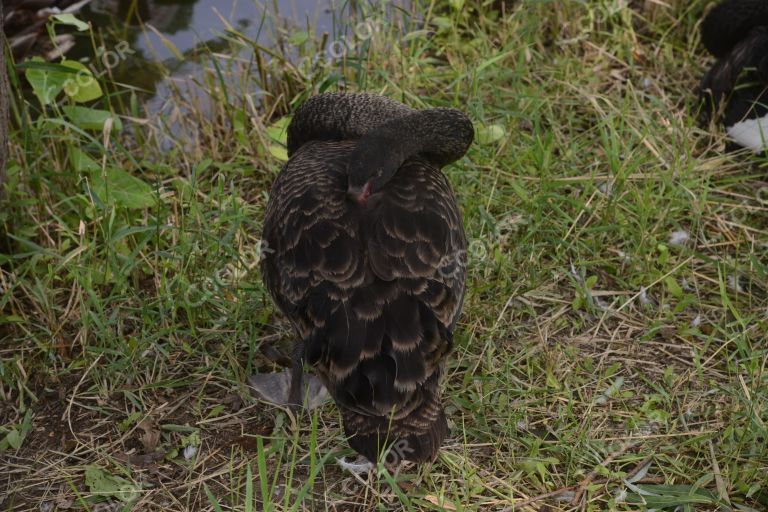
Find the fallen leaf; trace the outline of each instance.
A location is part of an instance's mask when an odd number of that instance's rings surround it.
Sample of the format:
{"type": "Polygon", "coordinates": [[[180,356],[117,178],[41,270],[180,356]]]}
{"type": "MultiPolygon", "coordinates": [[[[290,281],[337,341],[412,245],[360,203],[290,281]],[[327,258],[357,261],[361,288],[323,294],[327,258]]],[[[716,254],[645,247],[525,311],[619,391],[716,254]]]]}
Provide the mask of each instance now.
{"type": "Polygon", "coordinates": [[[479,125],[477,131],[477,140],[479,144],[490,144],[495,143],[502,139],[507,134],[504,126],[497,124],[493,124],[491,125],[479,125]]]}
{"type": "Polygon", "coordinates": [[[235,393],[231,393],[224,397],[222,401],[228,407],[231,412],[238,412],[243,407],[244,403],[242,398],[239,394],[235,393]]]}
{"type": "Polygon", "coordinates": [[[88,465],[85,470],[85,481],[86,485],[92,493],[101,496],[112,496],[124,502],[130,502],[136,499],[139,491],[136,485],[124,478],[110,474],[100,467],[95,465],[88,465]]]}
{"type": "Polygon", "coordinates": [[[150,454],[155,452],[160,439],[160,431],[154,423],[148,418],[146,418],[140,422],[138,426],[144,433],[140,436],[140,440],[144,448],[145,453],[150,454]]]}
{"type": "Polygon", "coordinates": [[[456,511],[457,509],[456,507],[444,498],[439,498],[434,495],[428,495],[423,498],[434,505],[441,507],[442,510],[456,511]]]}
{"type": "Polygon", "coordinates": [[[66,495],[60,495],[55,499],[55,503],[58,509],[62,510],[66,510],[71,508],[74,502],[74,497],[66,495]]]}

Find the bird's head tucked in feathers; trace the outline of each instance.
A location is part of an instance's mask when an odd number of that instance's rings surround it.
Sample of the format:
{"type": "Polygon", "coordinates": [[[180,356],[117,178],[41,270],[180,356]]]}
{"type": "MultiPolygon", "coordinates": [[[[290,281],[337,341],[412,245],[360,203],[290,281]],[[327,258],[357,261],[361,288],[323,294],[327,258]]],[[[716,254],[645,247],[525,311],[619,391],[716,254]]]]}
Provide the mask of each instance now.
{"type": "Polygon", "coordinates": [[[472,142],[474,134],[473,125],[467,116],[460,111],[449,108],[433,108],[411,113],[388,121],[362,136],[358,141],[348,160],[348,195],[359,204],[364,204],[370,195],[377,193],[385,186],[409,158],[418,157],[439,168],[452,162],[464,155],[472,142]]]}
{"type": "Polygon", "coordinates": [[[365,204],[369,196],[380,191],[395,174],[404,162],[405,158],[396,141],[390,140],[386,137],[361,139],[349,157],[347,170],[348,180],[348,196],[359,204],[365,204]]]}

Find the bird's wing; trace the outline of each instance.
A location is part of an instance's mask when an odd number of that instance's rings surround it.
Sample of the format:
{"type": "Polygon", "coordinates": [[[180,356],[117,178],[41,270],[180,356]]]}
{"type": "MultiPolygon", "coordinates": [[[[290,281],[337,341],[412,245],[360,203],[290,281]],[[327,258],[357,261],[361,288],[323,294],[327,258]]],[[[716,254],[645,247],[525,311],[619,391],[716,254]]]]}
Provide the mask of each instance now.
{"type": "Polygon", "coordinates": [[[302,338],[308,337],[313,330],[323,327],[331,307],[344,298],[347,290],[361,283],[365,274],[365,261],[363,243],[354,227],[354,219],[345,198],[346,182],[344,158],[355,144],[348,142],[314,142],[306,145],[285,167],[273,184],[264,223],[261,267],[266,286],[280,308],[292,323],[302,338]]]}
{"type": "Polygon", "coordinates": [[[392,414],[394,419],[405,418],[417,408],[438,398],[439,392],[437,388],[442,362],[452,345],[451,332],[460,310],[463,297],[466,266],[466,245],[461,218],[448,182],[439,170],[422,161],[412,161],[403,166],[382,194],[379,203],[373,206],[362,227],[366,243],[367,277],[365,284],[352,290],[348,300],[334,312],[323,365],[327,370],[330,391],[339,404],[360,415],[383,416],[392,414]]]}
{"type": "Polygon", "coordinates": [[[287,166],[275,182],[265,220],[262,271],[269,291],[304,339],[308,339],[307,358],[315,366],[334,396],[340,396],[348,407],[370,414],[383,414],[406,399],[406,395],[433,375],[444,355],[450,350],[450,332],[459,312],[464,291],[466,244],[459,212],[447,180],[439,170],[421,161],[407,163],[370,209],[362,212],[346,198],[341,154],[348,154],[351,144],[322,142],[306,146],[287,166]]]}

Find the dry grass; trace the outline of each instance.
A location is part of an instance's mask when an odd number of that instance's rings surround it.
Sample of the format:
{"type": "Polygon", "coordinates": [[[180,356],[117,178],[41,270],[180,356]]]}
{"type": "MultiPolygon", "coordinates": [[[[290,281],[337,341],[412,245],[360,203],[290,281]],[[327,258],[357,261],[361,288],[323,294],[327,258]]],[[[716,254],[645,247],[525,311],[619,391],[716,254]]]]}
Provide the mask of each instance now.
{"type": "MultiPolygon", "coordinates": [[[[705,131],[696,124],[695,87],[707,61],[698,42],[697,24],[707,2],[504,2],[503,17],[487,2],[467,2],[460,11],[440,3],[419,7],[414,20],[404,13],[335,66],[292,67],[256,48],[255,58],[228,58],[201,80],[206,102],[188,98],[181,86],[167,118],[133,112],[136,135],[106,138],[40,122],[34,101],[16,98],[14,114],[28,124],[14,134],[8,207],[0,215],[8,233],[0,270],[0,423],[5,432],[28,430],[20,448],[0,451],[0,506],[7,510],[629,510],[647,508],[631,500],[639,486],[678,510],[764,510],[768,505],[768,385],[766,336],[768,328],[768,182],[765,159],[726,152],[717,126],[705,131]],[[242,382],[249,372],[276,367],[274,351],[287,347],[291,334],[267,297],[255,264],[267,189],[281,163],[271,156],[268,126],[309,93],[341,84],[391,95],[413,105],[453,105],[465,109],[476,122],[480,137],[465,159],[446,170],[460,198],[473,248],[467,300],[446,381],[451,436],[434,465],[361,478],[340,472],[334,457],[349,453],[334,406],[298,418],[252,400],[242,382]],[[161,198],[154,208],[133,209],[98,202],[87,191],[88,175],[74,171],[67,151],[74,145],[151,183],[161,198]],[[256,83],[272,94],[254,99],[256,83]],[[670,239],[676,231],[688,235],[681,244],[670,239]],[[94,465],[108,481],[95,484],[94,465]],[[98,495],[111,485],[125,490],[98,495]]],[[[312,55],[316,48],[312,38],[295,49],[285,36],[282,49],[312,55]]],[[[227,44],[251,44],[232,34],[227,44]]]]}

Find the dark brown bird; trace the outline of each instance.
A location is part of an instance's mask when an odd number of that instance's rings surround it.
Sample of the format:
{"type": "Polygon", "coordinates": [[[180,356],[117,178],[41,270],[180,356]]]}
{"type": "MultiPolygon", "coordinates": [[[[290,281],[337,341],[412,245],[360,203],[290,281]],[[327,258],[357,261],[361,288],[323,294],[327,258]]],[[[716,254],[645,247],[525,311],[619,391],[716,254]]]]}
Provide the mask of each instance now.
{"type": "Polygon", "coordinates": [[[718,59],[714,66],[702,77],[701,88],[705,118],[715,118],[724,124],[730,139],[736,144],[758,153],[768,150],[768,0],[725,0],[713,8],[702,22],[701,30],[703,43],[709,52],[718,59]]]}
{"type": "MultiPolygon", "coordinates": [[[[448,430],[441,400],[440,380],[445,359],[452,347],[452,333],[461,310],[464,293],[466,241],[461,216],[451,187],[439,168],[462,157],[473,140],[473,125],[463,113],[453,109],[439,108],[417,111],[389,99],[369,94],[324,94],[311,98],[298,109],[288,129],[288,162],[273,184],[265,218],[263,240],[266,248],[261,268],[267,288],[282,312],[290,319],[297,337],[289,396],[266,398],[295,404],[301,401],[302,362],[308,363],[334,399],[341,412],[345,430],[352,448],[373,462],[393,443],[397,448],[396,458],[420,462],[433,460],[448,430]]],[[[249,379],[264,391],[267,374],[249,379]]]]}

